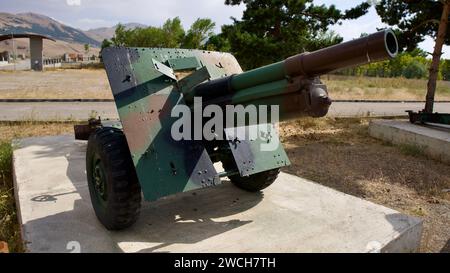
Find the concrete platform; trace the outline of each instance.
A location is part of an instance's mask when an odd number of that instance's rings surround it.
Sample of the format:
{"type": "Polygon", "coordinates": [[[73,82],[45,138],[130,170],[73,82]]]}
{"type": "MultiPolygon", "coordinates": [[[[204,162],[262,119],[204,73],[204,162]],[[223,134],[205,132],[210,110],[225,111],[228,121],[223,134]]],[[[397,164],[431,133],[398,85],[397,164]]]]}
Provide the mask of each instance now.
{"type": "Polygon", "coordinates": [[[446,163],[450,163],[450,129],[412,124],[407,120],[374,120],[370,122],[369,129],[369,134],[373,137],[395,144],[405,144],[415,146],[422,150],[426,154],[432,158],[446,163]]]}
{"type": "Polygon", "coordinates": [[[17,141],[13,156],[18,213],[27,250],[31,252],[68,252],[72,251],[91,252],[413,252],[418,248],[422,230],[422,220],[402,214],[394,210],[359,199],[292,175],[282,173],[275,183],[261,193],[247,193],[226,182],[219,186],[175,195],[150,203],[144,203],[140,218],[134,226],[124,231],[116,232],[107,231],[97,220],[91,206],[86,182],[84,162],[86,143],[75,141],[72,136],[56,136],[24,139],[17,141]]]}

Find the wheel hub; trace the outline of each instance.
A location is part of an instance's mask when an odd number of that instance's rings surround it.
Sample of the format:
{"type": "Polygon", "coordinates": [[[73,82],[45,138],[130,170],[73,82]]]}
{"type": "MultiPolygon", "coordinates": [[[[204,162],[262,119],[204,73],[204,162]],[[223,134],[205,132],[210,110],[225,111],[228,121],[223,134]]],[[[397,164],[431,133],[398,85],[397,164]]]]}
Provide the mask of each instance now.
{"type": "Polygon", "coordinates": [[[100,160],[98,160],[94,163],[93,174],[93,181],[95,190],[98,196],[104,201],[106,201],[106,196],[107,198],[106,191],[106,187],[105,176],[102,164],[100,160]]]}

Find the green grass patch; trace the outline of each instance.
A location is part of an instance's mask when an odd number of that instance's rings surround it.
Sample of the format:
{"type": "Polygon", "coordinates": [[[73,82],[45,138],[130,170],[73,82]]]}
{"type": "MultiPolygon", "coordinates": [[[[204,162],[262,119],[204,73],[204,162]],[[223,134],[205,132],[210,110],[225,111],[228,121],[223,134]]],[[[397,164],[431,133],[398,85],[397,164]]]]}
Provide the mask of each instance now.
{"type": "Polygon", "coordinates": [[[13,183],[12,180],[12,148],[10,142],[0,142],[0,241],[4,241],[8,243],[10,252],[22,252],[23,248],[20,234],[20,230],[17,218],[15,204],[13,183]]]}
{"type": "Polygon", "coordinates": [[[7,182],[5,182],[5,177],[11,175],[11,167],[10,169],[12,162],[12,148],[10,143],[5,142],[1,142],[0,145],[0,176],[2,179],[3,184],[7,182]]]}
{"type": "Polygon", "coordinates": [[[407,144],[400,144],[398,146],[400,150],[403,154],[416,157],[421,156],[425,156],[424,148],[415,145],[407,144]]]}

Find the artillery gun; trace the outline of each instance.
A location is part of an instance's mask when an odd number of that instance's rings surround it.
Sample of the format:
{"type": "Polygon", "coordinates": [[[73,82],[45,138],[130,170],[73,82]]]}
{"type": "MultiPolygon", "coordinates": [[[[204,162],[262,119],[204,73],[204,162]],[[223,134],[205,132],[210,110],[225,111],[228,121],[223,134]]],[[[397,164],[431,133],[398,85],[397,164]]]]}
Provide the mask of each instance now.
{"type": "MultiPolygon", "coordinates": [[[[210,105],[223,110],[230,106],[270,106],[262,109],[272,114],[275,108],[280,121],[303,116],[321,117],[327,114],[331,102],[325,85],[321,83],[319,76],[337,69],[396,57],[398,49],[396,37],[391,30],[384,30],[364,37],[312,52],[307,52],[290,57],[283,61],[244,72],[234,57],[228,53],[186,49],[107,47],[102,52],[102,57],[120,118],[119,122],[111,124],[92,119],[89,124],[75,127],[76,138],[89,140],[86,154],[86,171],[91,200],[97,217],[106,228],[116,230],[128,227],[138,219],[141,203],[141,191],[146,200],[153,200],[172,194],[215,185],[221,183],[220,177],[228,177],[234,185],[248,191],[258,191],[274,183],[281,168],[290,164],[272,123],[261,118],[262,112],[258,110],[256,119],[245,117],[244,124],[209,128],[214,138],[192,137],[174,138],[174,127],[180,119],[173,115],[174,109],[186,107],[194,112],[180,128],[187,131],[196,119],[195,109],[205,110],[210,105]],[[217,172],[215,162],[221,162],[224,170],[217,172]],[[247,135],[249,128],[256,132],[252,138],[247,135]],[[262,145],[269,145],[271,149],[262,149],[262,145]]],[[[205,117],[200,117],[201,129],[206,125],[205,117]]]]}

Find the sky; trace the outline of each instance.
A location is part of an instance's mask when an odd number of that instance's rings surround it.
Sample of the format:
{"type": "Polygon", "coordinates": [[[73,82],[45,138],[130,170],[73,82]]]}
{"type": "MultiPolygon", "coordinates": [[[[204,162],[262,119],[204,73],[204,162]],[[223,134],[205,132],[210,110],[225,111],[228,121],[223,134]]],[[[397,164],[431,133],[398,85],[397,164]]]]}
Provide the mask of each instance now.
{"type": "MultiPolygon", "coordinates": [[[[216,32],[220,32],[220,25],[232,23],[231,17],[241,18],[245,6],[224,6],[224,0],[131,0],[124,1],[118,0],[0,0],[0,12],[18,13],[23,12],[33,12],[43,14],[70,26],[86,30],[93,28],[114,26],[118,23],[139,23],[148,25],[161,26],[166,19],[179,16],[186,29],[198,18],[210,18],[216,22],[216,32]]],[[[371,33],[384,26],[373,7],[372,6],[367,14],[355,20],[343,21],[342,25],[337,25],[330,27],[345,39],[344,41],[359,37],[361,33],[371,33]]],[[[316,4],[334,4],[337,8],[344,10],[361,3],[361,0],[316,0],[316,4]]],[[[434,42],[430,37],[418,46],[429,52],[433,51],[434,42]]],[[[444,46],[444,58],[450,59],[450,46],[444,46]]]]}

